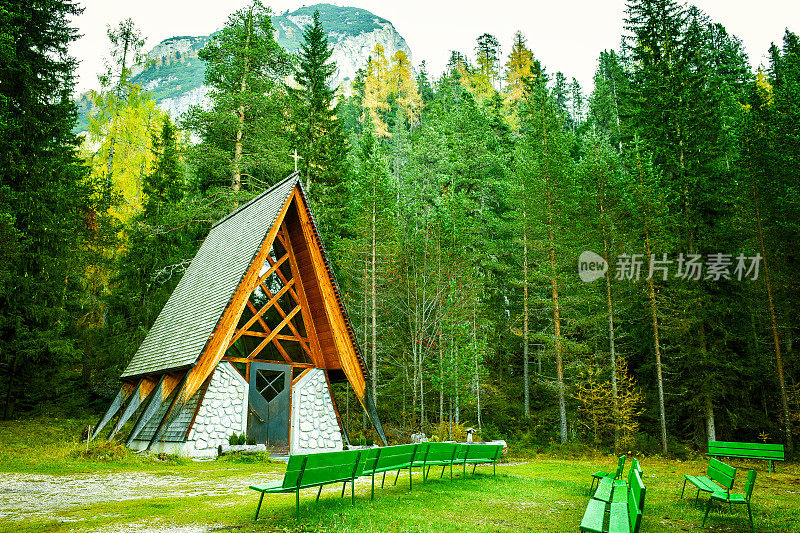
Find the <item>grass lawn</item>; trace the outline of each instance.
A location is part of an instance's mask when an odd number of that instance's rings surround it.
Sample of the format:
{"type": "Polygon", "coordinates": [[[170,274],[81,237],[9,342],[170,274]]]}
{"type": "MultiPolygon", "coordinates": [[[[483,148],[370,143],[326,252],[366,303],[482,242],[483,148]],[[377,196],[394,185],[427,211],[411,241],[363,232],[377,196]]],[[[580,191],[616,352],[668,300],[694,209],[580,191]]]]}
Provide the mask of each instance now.
{"type": "MultiPolygon", "coordinates": [[[[223,531],[374,532],[507,531],[576,532],[586,506],[591,471],[616,467],[616,458],[603,456],[570,459],[543,455],[510,458],[511,464],[499,466],[496,478],[491,475],[491,467],[478,467],[478,475],[462,478],[459,469],[455,480],[435,478],[433,469],[429,481],[423,485],[419,472],[415,473],[414,490],[409,493],[407,474],[401,474],[397,487],[388,475],[385,489],[376,488],[375,500],[370,502],[368,477],[356,482],[356,504],[351,507],[349,496],[340,500],[341,485],[325,487],[318,505],[313,502],[317,491],[309,488],[301,493],[300,520],[294,518],[294,495],[266,495],[258,522],[252,521],[259,495],[246,487],[251,483],[281,478],[285,464],[238,459],[202,462],[150,459],[123,452],[106,456],[102,446],[91,447],[88,454],[75,439],[69,442],[70,423],[18,422],[0,423],[0,531],[159,531],[180,532],[223,531]]],[[[707,465],[701,460],[683,462],[640,456],[647,493],[642,533],[685,531],[749,532],[746,506],[734,506],[733,512],[714,507],[705,528],[700,528],[705,504],[694,505],[694,491],[687,490],[687,498],[679,500],[684,473],[702,473],[707,465]]],[[[742,493],[747,467],[759,470],[752,502],[757,532],[800,531],[800,469],[798,465],[778,463],[777,473],[766,473],[766,462],[734,462],[739,470],[733,491],[742,493]]]]}

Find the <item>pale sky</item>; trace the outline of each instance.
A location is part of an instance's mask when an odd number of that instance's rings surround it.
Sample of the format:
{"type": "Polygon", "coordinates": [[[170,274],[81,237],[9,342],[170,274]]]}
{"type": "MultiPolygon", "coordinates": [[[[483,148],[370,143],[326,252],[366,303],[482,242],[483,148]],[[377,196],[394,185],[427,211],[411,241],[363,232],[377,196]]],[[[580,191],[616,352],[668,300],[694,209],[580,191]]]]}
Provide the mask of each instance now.
{"type": "MultiPolygon", "coordinates": [[[[577,78],[586,94],[591,90],[592,79],[599,53],[605,49],[619,49],[626,0],[529,0],[525,2],[502,0],[421,1],[329,0],[328,3],[364,8],[392,22],[411,48],[415,67],[424,59],[433,78],[438,77],[448,60],[450,50],[458,50],[473,58],[476,38],[485,32],[495,35],[501,43],[501,59],[505,61],[514,34],[518,29],[526,36],[529,47],[551,75],[560,70],[569,78],[577,78]]],[[[72,54],[81,61],[77,74],[79,93],[95,87],[102,68],[102,58],[108,51],[106,27],[130,16],[146,37],[145,52],[167,37],[207,35],[222,27],[230,13],[246,4],[247,0],[212,1],[202,0],[77,0],[85,9],[84,14],[76,19],[75,24],[83,36],[71,46],[72,54]]],[[[800,32],[800,1],[794,0],[695,0],[695,4],[741,39],[753,66],[766,63],[766,53],[771,42],[780,43],[786,28],[796,33],[800,32]]],[[[277,14],[317,2],[290,0],[263,0],[277,14]]]]}

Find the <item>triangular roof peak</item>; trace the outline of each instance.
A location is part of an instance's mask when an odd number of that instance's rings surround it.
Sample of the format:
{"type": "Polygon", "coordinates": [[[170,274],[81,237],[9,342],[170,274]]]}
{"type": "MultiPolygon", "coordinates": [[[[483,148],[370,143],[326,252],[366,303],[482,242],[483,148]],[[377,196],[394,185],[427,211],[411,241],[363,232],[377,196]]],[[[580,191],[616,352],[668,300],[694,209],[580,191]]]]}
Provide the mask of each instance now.
{"type": "Polygon", "coordinates": [[[293,174],[243,205],[214,225],[137,351],[121,376],[123,379],[190,367],[194,365],[210,338],[266,238],[295,189],[301,186],[297,174],[293,174]]]}
{"type": "Polygon", "coordinates": [[[252,205],[257,203],[263,199],[263,198],[272,194],[278,190],[284,190],[292,182],[294,182],[302,188],[302,180],[300,180],[300,171],[295,171],[295,172],[278,182],[247,202],[216,222],[212,226],[212,230],[243,211],[247,209],[252,205]]]}

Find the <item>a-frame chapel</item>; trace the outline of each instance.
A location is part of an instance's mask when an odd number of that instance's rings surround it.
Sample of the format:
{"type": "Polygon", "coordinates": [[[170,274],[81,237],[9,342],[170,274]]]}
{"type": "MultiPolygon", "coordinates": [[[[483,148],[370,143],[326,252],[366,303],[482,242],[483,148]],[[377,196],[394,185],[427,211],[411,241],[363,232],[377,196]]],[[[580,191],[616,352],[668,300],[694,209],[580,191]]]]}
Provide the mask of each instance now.
{"type": "Polygon", "coordinates": [[[142,343],[122,375],[122,387],[93,433],[94,438],[108,425],[108,439],[133,424],[125,440],[130,448],[194,456],[212,456],[232,433],[246,433],[251,440],[293,453],[341,450],[347,438],[329,384],[348,380],[384,444],[386,440],[368,389],[369,377],[297,172],[284,179],[215,224],[142,343]]]}

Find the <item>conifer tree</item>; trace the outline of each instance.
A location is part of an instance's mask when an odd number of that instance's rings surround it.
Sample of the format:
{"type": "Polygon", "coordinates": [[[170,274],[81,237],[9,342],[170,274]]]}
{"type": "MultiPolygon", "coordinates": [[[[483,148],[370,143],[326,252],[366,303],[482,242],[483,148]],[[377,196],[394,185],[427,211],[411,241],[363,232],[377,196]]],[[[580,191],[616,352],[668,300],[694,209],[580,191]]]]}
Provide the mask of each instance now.
{"type": "Polygon", "coordinates": [[[571,181],[572,162],[569,157],[567,140],[564,133],[564,120],[554,96],[549,95],[543,81],[539,80],[534,86],[526,104],[523,127],[524,136],[518,146],[515,158],[517,181],[522,184],[520,188],[529,199],[526,204],[531,210],[524,214],[529,230],[532,261],[538,266],[529,276],[539,281],[539,290],[549,297],[543,297],[551,309],[550,332],[540,335],[552,349],[556,365],[556,381],[559,411],[559,430],[561,442],[567,442],[566,384],[564,377],[564,366],[569,343],[566,337],[565,318],[568,311],[564,304],[564,278],[568,259],[573,257],[567,222],[571,216],[572,195],[575,189],[571,181]]]}
{"type": "Polygon", "coordinates": [[[330,61],[332,52],[317,9],[312,18],[312,23],[305,28],[299,54],[299,67],[294,76],[299,88],[292,91],[294,110],[294,142],[300,155],[307,193],[317,214],[322,232],[333,241],[348,234],[345,221],[347,156],[347,146],[339,113],[339,104],[335,101],[335,91],[329,85],[337,66],[330,61]]]}
{"type": "Polygon", "coordinates": [[[32,0],[24,2],[5,2],[0,9],[0,190],[0,230],[6,238],[0,258],[0,361],[4,369],[2,398],[4,419],[10,417],[16,409],[30,409],[53,394],[71,371],[82,364],[77,327],[80,309],[74,303],[84,298],[84,273],[99,260],[94,251],[102,240],[109,237],[104,214],[107,207],[102,189],[89,179],[77,153],[78,138],[72,133],[76,117],[72,96],[75,61],[68,53],[68,45],[78,37],[70,22],[83,11],[71,1],[32,0]],[[47,374],[37,371],[47,367],[47,374]]]}
{"type": "Polygon", "coordinates": [[[232,190],[237,191],[243,186],[243,178],[252,180],[255,187],[264,187],[283,176],[288,168],[289,153],[286,122],[287,102],[283,79],[290,71],[290,58],[275,40],[270,10],[259,0],[253,0],[250,4],[230,15],[224,28],[212,36],[207,44],[197,55],[207,63],[205,82],[210,88],[211,110],[193,107],[186,120],[186,127],[198,135],[203,141],[192,148],[190,155],[199,180],[198,186],[202,191],[215,184],[220,185],[226,182],[232,190]]]}

